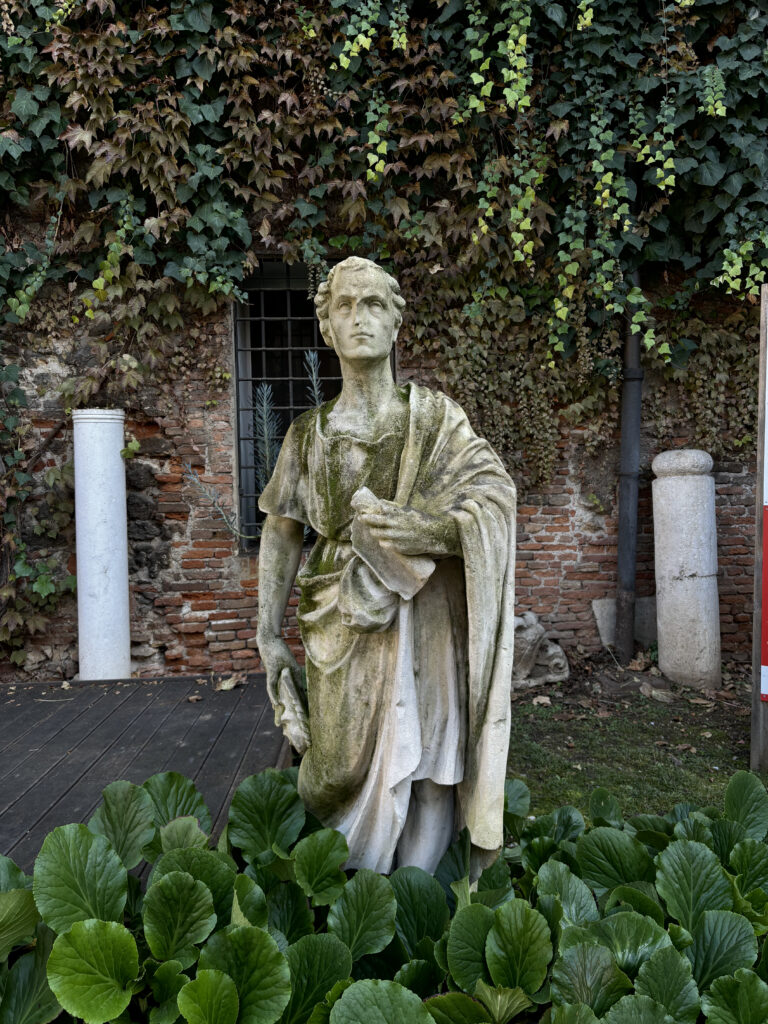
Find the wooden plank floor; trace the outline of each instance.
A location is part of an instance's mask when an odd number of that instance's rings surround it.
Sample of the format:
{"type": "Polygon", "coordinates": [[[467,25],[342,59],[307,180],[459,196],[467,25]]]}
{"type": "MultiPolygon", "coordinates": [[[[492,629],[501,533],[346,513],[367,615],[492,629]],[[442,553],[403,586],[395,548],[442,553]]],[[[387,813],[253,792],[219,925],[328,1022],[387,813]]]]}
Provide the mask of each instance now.
{"type": "Polygon", "coordinates": [[[58,685],[20,684],[11,692],[0,691],[0,851],[29,872],[45,835],[57,825],[88,820],[99,803],[104,785],[121,778],[140,784],[154,773],[174,770],[193,778],[211,810],[216,836],[224,826],[232,794],[245,777],[279,762],[283,739],[276,727],[262,676],[251,676],[233,690],[217,692],[205,677],[74,684],[67,690],[58,685]]]}

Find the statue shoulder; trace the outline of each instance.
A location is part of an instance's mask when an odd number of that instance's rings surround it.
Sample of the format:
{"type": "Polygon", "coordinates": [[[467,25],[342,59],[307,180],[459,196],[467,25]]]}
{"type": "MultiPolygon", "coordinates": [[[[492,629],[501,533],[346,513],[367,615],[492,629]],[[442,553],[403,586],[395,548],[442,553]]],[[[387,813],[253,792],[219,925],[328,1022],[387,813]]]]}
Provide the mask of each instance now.
{"type": "Polygon", "coordinates": [[[464,422],[469,423],[467,416],[460,404],[443,392],[439,390],[410,382],[411,400],[421,407],[423,411],[438,419],[444,420],[455,423],[464,422]]]}

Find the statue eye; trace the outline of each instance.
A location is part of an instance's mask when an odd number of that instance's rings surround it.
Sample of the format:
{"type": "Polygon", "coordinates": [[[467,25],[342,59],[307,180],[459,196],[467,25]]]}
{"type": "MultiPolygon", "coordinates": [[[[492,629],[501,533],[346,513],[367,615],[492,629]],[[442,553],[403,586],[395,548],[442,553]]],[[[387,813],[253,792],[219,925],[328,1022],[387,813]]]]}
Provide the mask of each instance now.
{"type": "Polygon", "coordinates": [[[346,300],[341,300],[343,301],[338,302],[336,307],[338,310],[345,311],[349,310],[351,306],[350,302],[346,300]]]}

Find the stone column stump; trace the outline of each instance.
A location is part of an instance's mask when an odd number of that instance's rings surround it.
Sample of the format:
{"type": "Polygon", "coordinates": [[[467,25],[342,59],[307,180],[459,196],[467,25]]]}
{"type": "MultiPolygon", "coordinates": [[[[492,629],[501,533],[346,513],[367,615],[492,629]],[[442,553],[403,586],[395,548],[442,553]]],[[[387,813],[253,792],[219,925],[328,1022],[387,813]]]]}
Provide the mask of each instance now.
{"type": "Polygon", "coordinates": [[[721,656],[718,589],[717,584],[717,541],[714,498],[713,459],[705,451],[691,449],[663,452],[653,460],[652,468],[657,478],[653,482],[653,501],[659,668],[673,682],[701,689],[719,687],[721,680],[721,656]]]}

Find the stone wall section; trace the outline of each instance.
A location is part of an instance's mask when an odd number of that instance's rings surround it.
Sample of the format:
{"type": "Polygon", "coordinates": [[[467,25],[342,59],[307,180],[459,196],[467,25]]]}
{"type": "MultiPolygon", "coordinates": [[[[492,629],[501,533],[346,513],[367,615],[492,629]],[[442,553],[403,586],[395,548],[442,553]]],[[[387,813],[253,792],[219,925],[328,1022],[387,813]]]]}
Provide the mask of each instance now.
{"type": "MultiPolygon", "coordinates": [[[[240,554],[240,544],[191,481],[188,471],[195,470],[204,484],[216,489],[228,510],[237,504],[236,451],[232,319],[228,314],[209,322],[205,344],[233,378],[223,390],[203,368],[194,366],[169,389],[164,386],[142,397],[142,410],[127,408],[127,430],[141,442],[138,455],[127,462],[129,541],[132,601],[132,654],[136,673],[146,676],[177,673],[260,671],[256,638],[258,580],[256,556],[240,554]]],[[[554,640],[592,652],[601,647],[591,601],[614,596],[616,583],[618,442],[597,456],[586,457],[579,429],[562,430],[556,472],[548,485],[518,496],[517,608],[536,613],[554,640]]],[[[727,659],[750,660],[754,510],[754,464],[726,460],[715,466],[723,656],[727,659]]],[[[69,677],[76,671],[76,603],[66,598],[47,630],[28,647],[27,674],[46,679],[69,677]]],[[[637,584],[639,597],[654,594],[650,461],[657,452],[651,438],[644,438],[640,493],[637,584]]],[[[51,388],[68,370],[60,358],[51,353],[26,373],[27,389],[44,395],[35,414],[44,433],[53,422],[51,388]]],[[[434,386],[434,366],[407,361],[401,352],[398,369],[400,379],[416,379],[434,386]]],[[[294,592],[288,610],[285,630],[294,649],[300,654],[294,592]]],[[[71,431],[65,430],[48,456],[53,459],[71,458],[71,431]]],[[[5,679],[23,674],[9,665],[0,669],[5,679]]]]}

